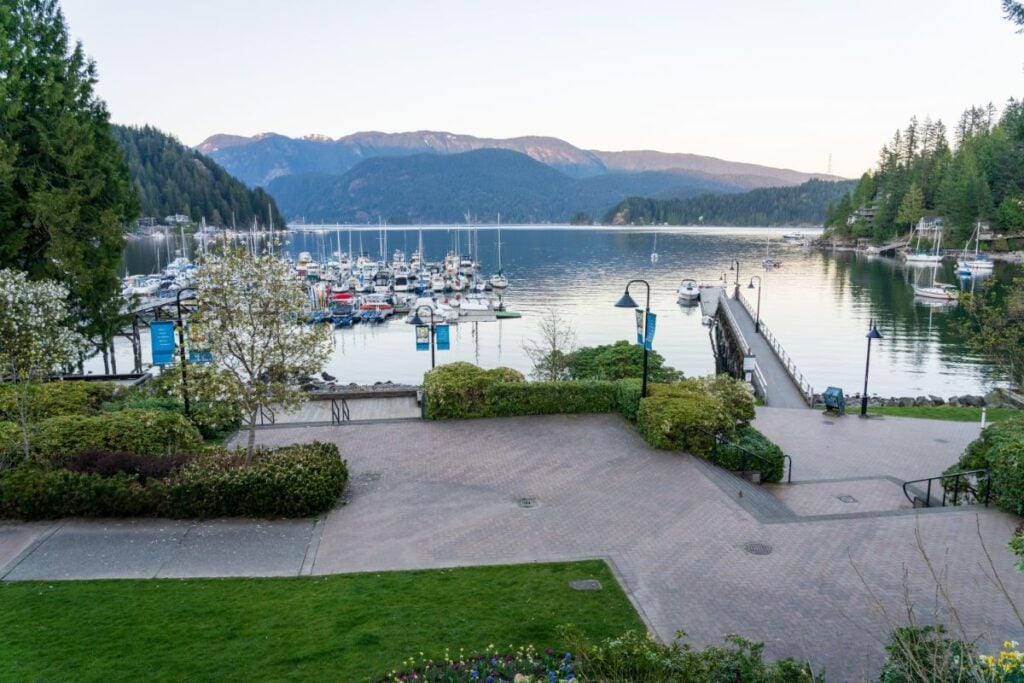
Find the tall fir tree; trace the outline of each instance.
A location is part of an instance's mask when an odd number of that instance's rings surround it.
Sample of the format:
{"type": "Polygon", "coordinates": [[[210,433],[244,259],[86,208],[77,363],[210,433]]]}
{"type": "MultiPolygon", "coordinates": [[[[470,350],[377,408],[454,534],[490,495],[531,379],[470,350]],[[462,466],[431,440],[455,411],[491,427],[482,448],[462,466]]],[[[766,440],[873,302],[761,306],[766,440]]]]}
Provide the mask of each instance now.
{"type": "Polygon", "coordinates": [[[106,105],[94,93],[96,68],[79,43],[71,45],[65,20],[56,0],[8,0],[0,4],[0,162],[0,266],[25,271],[32,279],[54,279],[68,286],[73,319],[80,321],[81,331],[104,349],[112,340],[107,317],[119,295],[118,267],[122,257],[124,224],[136,215],[136,205],[122,154],[112,138],[106,105]]]}

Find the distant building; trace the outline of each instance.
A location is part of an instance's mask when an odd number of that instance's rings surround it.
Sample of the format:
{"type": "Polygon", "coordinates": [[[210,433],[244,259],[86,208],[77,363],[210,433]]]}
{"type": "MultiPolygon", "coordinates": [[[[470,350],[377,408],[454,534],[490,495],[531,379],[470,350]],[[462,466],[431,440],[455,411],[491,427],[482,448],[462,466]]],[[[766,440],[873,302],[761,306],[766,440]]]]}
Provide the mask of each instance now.
{"type": "Polygon", "coordinates": [[[916,229],[921,232],[934,232],[941,231],[944,226],[944,221],[942,216],[930,215],[925,215],[920,219],[916,229]]]}
{"type": "Polygon", "coordinates": [[[865,224],[868,229],[872,229],[877,211],[875,206],[861,207],[855,211],[848,217],[847,222],[848,225],[853,225],[859,222],[865,224]]]}
{"type": "Polygon", "coordinates": [[[191,223],[191,220],[188,216],[180,214],[173,215],[167,216],[164,219],[164,225],[187,225],[191,223]]]}

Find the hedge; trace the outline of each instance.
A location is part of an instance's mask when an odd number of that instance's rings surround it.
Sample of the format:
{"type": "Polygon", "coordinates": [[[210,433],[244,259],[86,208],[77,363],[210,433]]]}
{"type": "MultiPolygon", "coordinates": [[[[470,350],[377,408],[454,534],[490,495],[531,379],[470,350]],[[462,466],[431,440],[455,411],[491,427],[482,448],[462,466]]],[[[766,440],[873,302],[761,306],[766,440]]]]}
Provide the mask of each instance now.
{"type": "Polygon", "coordinates": [[[128,409],[94,416],[67,416],[51,418],[33,426],[32,449],[41,462],[54,466],[66,464],[73,455],[90,450],[115,451],[154,456],[193,451],[201,446],[202,438],[198,430],[183,416],[172,412],[128,409]]]}
{"type": "Polygon", "coordinates": [[[491,385],[485,389],[485,410],[487,415],[498,416],[587,413],[609,413],[618,411],[616,388],[617,382],[605,381],[560,381],[554,382],[506,383],[502,382],[491,385]]]}
{"type": "MultiPolygon", "coordinates": [[[[1024,417],[1015,417],[1004,421],[991,424],[983,430],[979,438],[968,445],[958,462],[946,470],[946,474],[962,471],[988,468],[991,474],[992,498],[999,508],[1017,515],[1024,515],[1024,417]]],[[[953,487],[953,480],[947,480],[946,484],[953,487]]]]}
{"type": "Polygon", "coordinates": [[[517,371],[501,367],[491,370],[485,370],[467,362],[457,362],[440,366],[426,373],[424,377],[424,388],[427,398],[427,416],[433,419],[442,419],[484,417],[489,415],[486,398],[487,388],[496,383],[524,382],[524,376],[517,371]]]}
{"type": "Polygon", "coordinates": [[[238,456],[224,452],[196,457],[162,477],[150,476],[144,479],[135,474],[117,470],[106,476],[93,472],[77,472],[62,468],[46,469],[33,465],[24,465],[0,475],[0,515],[23,519],[50,519],[71,516],[105,517],[112,516],[162,516],[178,518],[200,518],[224,516],[276,517],[303,517],[317,514],[331,508],[342,494],[348,478],[347,466],[334,445],[315,442],[257,453],[251,466],[244,466],[238,456]]]}
{"type": "Polygon", "coordinates": [[[637,420],[637,415],[639,408],[639,404],[642,397],[642,381],[637,379],[624,379],[617,382],[615,387],[616,403],[616,408],[621,415],[629,421],[635,423],[637,420]]]}
{"type": "MultiPolygon", "coordinates": [[[[192,400],[190,404],[190,414],[188,418],[196,427],[204,439],[221,439],[237,430],[241,421],[240,413],[235,405],[222,401],[192,400]]],[[[179,398],[168,396],[133,395],[120,400],[104,403],[101,408],[105,412],[116,412],[124,410],[152,410],[172,412],[184,415],[184,404],[179,398]]]]}
{"type": "Polygon", "coordinates": [[[713,434],[732,436],[735,424],[723,403],[718,397],[695,388],[675,385],[671,392],[655,393],[640,401],[637,422],[637,429],[646,441],[655,448],[666,450],[682,450],[705,457],[713,453],[714,439],[693,428],[698,427],[713,434]]]}
{"type": "Polygon", "coordinates": [[[710,394],[718,398],[733,424],[742,425],[747,424],[755,418],[756,406],[753,394],[743,381],[732,378],[725,374],[697,378],[688,378],[673,384],[650,384],[649,389],[649,396],[667,396],[688,395],[694,392],[710,394]]]}
{"type": "MultiPolygon", "coordinates": [[[[33,384],[28,387],[28,398],[29,420],[36,421],[60,416],[75,415],[91,415],[97,413],[104,402],[112,400],[120,391],[114,383],[70,380],[33,384]]],[[[11,384],[0,384],[0,420],[20,422],[17,393],[19,389],[11,384]]]]}
{"type": "Polygon", "coordinates": [[[714,461],[716,465],[732,471],[755,470],[760,472],[761,480],[767,482],[778,482],[783,479],[785,467],[783,450],[753,427],[745,425],[736,429],[730,444],[720,444],[714,461]],[[741,447],[764,459],[761,460],[747,456],[736,446],[741,447]]]}

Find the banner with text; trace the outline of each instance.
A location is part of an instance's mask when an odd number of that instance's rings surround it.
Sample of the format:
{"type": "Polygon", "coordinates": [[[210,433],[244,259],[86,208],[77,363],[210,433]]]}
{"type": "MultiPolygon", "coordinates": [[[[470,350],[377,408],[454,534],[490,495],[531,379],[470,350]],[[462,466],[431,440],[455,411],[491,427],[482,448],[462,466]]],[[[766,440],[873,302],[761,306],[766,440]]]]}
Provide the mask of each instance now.
{"type": "Polygon", "coordinates": [[[430,328],[426,325],[417,325],[415,331],[416,349],[419,351],[424,351],[429,349],[429,342],[430,328]]]}
{"type": "Polygon", "coordinates": [[[175,323],[172,321],[155,321],[150,324],[151,342],[151,348],[154,365],[166,365],[173,362],[174,352],[176,348],[175,333],[175,323]]]}
{"type": "Polygon", "coordinates": [[[450,338],[449,325],[438,325],[435,327],[436,331],[436,348],[439,350],[450,350],[450,338]]]}
{"type": "Polygon", "coordinates": [[[638,345],[643,345],[644,341],[644,322],[643,311],[640,309],[635,309],[636,323],[636,336],[638,345]]]}

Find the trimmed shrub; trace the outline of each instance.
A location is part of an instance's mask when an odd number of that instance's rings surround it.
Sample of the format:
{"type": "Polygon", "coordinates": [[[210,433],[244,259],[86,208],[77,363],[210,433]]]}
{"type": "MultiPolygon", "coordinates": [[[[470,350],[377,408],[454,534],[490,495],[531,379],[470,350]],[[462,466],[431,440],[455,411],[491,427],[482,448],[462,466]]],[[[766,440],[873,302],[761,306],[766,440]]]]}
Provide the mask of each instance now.
{"type": "MultiPolygon", "coordinates": [[[[89,415],[96,414],[104,402],[112,400],[118,393],[118,387],[114,383],[70,380],[49,382],[31,385],[28,389],[29,420],[36,421],[60,416],[75,415],[89,415]]],[[[0,420],[20,421],[20,416],[15,385],[3,384],[0,388],[0,420]]]]}
{"type": "Polygon", "coordinates": [[[616,383],[595,381],[561,381],[557,382],[532,382],[494,383],[486,389],[486,415],[497,416],[588,413],[607,413],[616,411],[616,383]]]}
{"type": "Polygon", "coordinates": [[[223,452],[199,456],[185,463],[180,462],[183,458],[148,458],[154,462],[142,465],[118,454],[104,454],[112,459],[101,466],[99,458],[80,457],[81,471],[60,468],[45,469],[32,465],[22,466],[0,475],[0,515],[25,519],[47,519],[71,516],[109,517],[154,515],[185,518],[226,516],[297,517],[318,514],[334,505],[343,492],[348,476],[346,464],[333,444],[312,443],[259,452],[251,466],[242,465],[241,456],[223,452]],[[132,467],[154,472],[145,478],[140,471],[131,472],[132,467]],[[155,474],[163,468],[165,475],[155,474]]]}
{"type": "Polygon", "coordinates": [[[732,436],[734,424],[730,415],[719,398],[704,391],[679,385],[668,385],[673,387],[671,392],[653,394],[640,401],[637,420],[637,429],[646,441],[655,448],[666,450],[685,450],[693,454],[706,457],[713,451],[714,439],[692,428],[698,427],[714,434],[732,436]]]}
{"type": "Polygon", "coordinates": [[[32,444],[33,449],[43,462],[56,466],[65,465],[72,456],[85,451],[96,450],[128,452],[140,455],[166,455],[197,450],[202,445],[202,438],[197,429],[182,416],[172,412],[129,409],[95,416],[67,416],[48,419],[36,424],[32,444]]]}
{"type": "Polygon", "coordinates": [[[741,380],[735,379],[726,374],[719,374],[700,378],[698,380],[705,389],[720,399],[733,420],[738,425],[746,425],[756,417],[756,405],[753,393],[747,384],[741,380]]]}
{"type": "MultiPolygon", "coordinates": [[[[241,422],[241,418],[236,406],[224,401],[200,401],[190,401],[190,414],[189,419],[197,428],[204,439],[221,439],[237,430],[241,422]]],[[[102,407],[104,412],[115,412],[123,410],[157,410],[177,413],[184,416],[184,403],[176,397],[137,394],[118,401],[105,403],[102,407]]]]}
{"type": "MultiPolygon", "coordinates": [[[[962,471],[988,468],[991,473],[992,498],[999,508],[1017,515],[1024,515],[1024,417],[1016,417],[1005,421],[991,424],[983,430],[979,438],[968,445],[958,462],[946,470],[946,474],[962,471]]],[[[948,480],[945,485],[953,487],[953,480],[948,480]]]]}
{"type": "MultiPolygon", "coordinates": [[[[612,381],[630,378],[642,378],[644,349],[639,345],[621,339],[613,344],[581,348],[570,354],[568,370],[570,378],[576,380],[597,380],[612,381]]],[[[664,356],[653,350],[648,353],[648,381],[665,382],[677,381],[682,377],[682,373],[664,364],[664,356]]]]}
{"type": "Polygon", "coordinates": [[[334,444],[313,442],[257,453],[251,465],[241,466],[231,458],[211,457],[197,459],[182,469],[170,489],[170,515],[184,517],[250,516],[255,517],[303,517],[317,514],[332,507],[340,498],[348,479],[347,465],[334,444]]]}
{"type": "Polygon", "coordinates": [[[731,444],[720,444],[714,463],[730,471],[759,470],[762,481],[777,482],[783,479],[785,467],[783,450],[753,427],[745,425],[736,429],[735,434],[730,438],[731,444]],[[745,458],[738,446],[764,459],[764,461],[749,457],[745,458]]]}
{"type": "Polygon", "coordinates": [[[642,380],[634,379],[626,379],[616,382],[615,392],[616,398],[616,409],[624,418],[633,423],[637,422],[637,415],[641,398],[642,386],[642,380]]]}
{"type": "Polygon", "coordinates": [[[426,373],[424,377],[424,388],[427,398],[427,416],[432,419],[445,419],[483,417],[487,415],[487,390],[493,384],[501,382],[505,383],[524,382],[523,374],[508,368],[498,368],[491,370],[485,370],[466,362],[457,362],[440,366],[426,373]]]}
{"type": "Polygon", "coordinates": [[[125,453],[98,451],[88,451],[72,456],[66,469],[75,472],[94,474],[107,477],[122,474],[135,475],[142,484],[149,478],[162,478],[191,461],[193,456],[186,454],[176,454],[164,457],[158,457],[125,453]]]}

